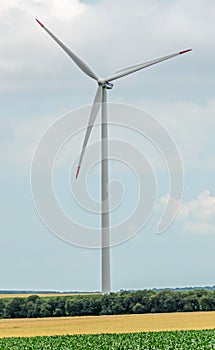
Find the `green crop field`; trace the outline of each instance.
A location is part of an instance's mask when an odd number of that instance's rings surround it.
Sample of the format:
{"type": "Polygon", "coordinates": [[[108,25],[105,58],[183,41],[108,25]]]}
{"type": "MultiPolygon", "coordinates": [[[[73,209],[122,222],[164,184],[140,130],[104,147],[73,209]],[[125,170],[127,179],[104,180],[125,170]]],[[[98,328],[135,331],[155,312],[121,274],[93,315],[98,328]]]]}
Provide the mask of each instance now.
{"type": "Polygon", "coordinates": [[[54,336],[48,337],[13,338],[4,338],[0,339],[0,350],[72,350],[70,349],[79,350],[87,349],[106,350],[130,350],[139,350],[143,349],[152,350],[173,350],[177,349],[184,350],[210,350],[215,349],[215,330],[204,330],[200,331],[185,331],[163,332],[150,332],[140,333],[118,334],[81,335],[54,336]]]}

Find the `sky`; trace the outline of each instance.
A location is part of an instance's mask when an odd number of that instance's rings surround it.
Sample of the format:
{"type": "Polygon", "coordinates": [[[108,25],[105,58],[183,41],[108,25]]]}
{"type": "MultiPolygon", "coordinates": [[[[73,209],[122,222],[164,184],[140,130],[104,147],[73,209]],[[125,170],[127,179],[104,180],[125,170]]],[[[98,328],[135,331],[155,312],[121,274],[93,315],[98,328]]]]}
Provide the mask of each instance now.
{"type": "MultiPolygon", "coordinates": [[[[96,87],[95,82],[84,75],[47,34],[35,21],[37,17],[68,46],[81,57],[101,76],[105,76],[125,67],[186,49],[193,48],[191,52],[116,81],[108,97],[111,102],[133,106],[146,112],[167,130],[176,144],[182,159],[184,175],[184,189],[179,213],[167,230],[161,235],[157,233],[157,225],[167,201],[168,191],[168,172],[156,149],[146,141],[123,131],[127,142],[135,143],[150,161],[156,177],[157,195],[154,211],[149,221],[137,235],[111,249],[111,272],[112,290],[214,285],[215,207],[215,153],[214,149],[215,111],[215,63],[214,32],[215,3],[211,0],[132,0],[98,0],[94,1],[64,0],[1,0],[0,9],[0,98],[1,102],[0,123],[1,196],[0,271],[1,278],[0,289],[18,289],[74,291],[100,291],[100,250],[74,246],[55,236],[40,219],[33,201],[30,180],[31,165],[35,149],[48,127],[65,114],[92,103],[96,87]]],[[[78,156],[84,134],[80,133],[67,148],[56,166],[54,177],[58,199],[65,211],[85,225],[91,224],[99,226],[99,220],[76,205],[67,190],[81,188],[85,166],[78,184],[73,179],[68,188],[68,172],[71,167],[71,159],[78,156]]],[[[122,210],[113,214],[113,220],[126,217],[133,204],[138,188],[135,179],[123,165],[112,162],[110,166],[110,179],[118,178],[125,188],[122,210]]],[[[98,201],[99,197],[99,166],[89,173],[89,191],[98,201]]],[[[144,179],[147,187],[151,180],[146,173],[139,171],[139,178],[144,179]]],[[[97,129],[92,136],[91,142],[98,141],[99,133],[97,129]]],[[[91,159],[89,150],[85,163],[91,159]]],[[[88,114],[82,122],[87,124],[88,114]]],[[[132,230],[128,223],[126,230],[132,230]]]]}

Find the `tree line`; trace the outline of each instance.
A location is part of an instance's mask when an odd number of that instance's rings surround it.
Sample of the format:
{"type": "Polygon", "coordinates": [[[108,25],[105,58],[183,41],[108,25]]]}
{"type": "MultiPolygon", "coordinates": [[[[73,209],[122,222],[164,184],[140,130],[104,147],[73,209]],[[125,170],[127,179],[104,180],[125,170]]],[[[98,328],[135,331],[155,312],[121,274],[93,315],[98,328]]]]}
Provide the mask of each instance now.
{"type": "Polygon", "coordinates": [[[172,312],[205,311],[211,311],[215,310],[215,291],[199,290],[195,290],[187,292],[177,292],[169,290],[164,290],[157,292],[150,290],[144,290],[140,291],[132,292],[125,291],[104,295],[98,294],[80,295],[66,296],[44,297],[40,297],[36,295],[32,295],[28,297],[21,297],[0,299],[0,318],[29,318],[48,317],[71,316],[104,315],[129,314],[157,313],[172,312]]]}

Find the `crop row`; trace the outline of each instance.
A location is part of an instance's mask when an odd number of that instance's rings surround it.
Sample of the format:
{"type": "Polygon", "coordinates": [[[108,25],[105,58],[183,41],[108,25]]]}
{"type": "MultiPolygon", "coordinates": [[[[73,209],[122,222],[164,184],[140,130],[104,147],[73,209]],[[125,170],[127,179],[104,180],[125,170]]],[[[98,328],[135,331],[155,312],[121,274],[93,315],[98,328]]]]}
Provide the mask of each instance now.
{"type": "Polygon", "coordinates": [[[70,350],[74,349],[77,350],[91,349],[100,350],[127,350],[131,349],[140,350],[144,349],[151,350],[198,350],[210,350],[215,349],[215,328],[214,330],[192,331],[157,332],[121,334],[80,335],[74,335],[43,337],[21,338],[6,338],[0,339],[0,350],[70,350]]]}

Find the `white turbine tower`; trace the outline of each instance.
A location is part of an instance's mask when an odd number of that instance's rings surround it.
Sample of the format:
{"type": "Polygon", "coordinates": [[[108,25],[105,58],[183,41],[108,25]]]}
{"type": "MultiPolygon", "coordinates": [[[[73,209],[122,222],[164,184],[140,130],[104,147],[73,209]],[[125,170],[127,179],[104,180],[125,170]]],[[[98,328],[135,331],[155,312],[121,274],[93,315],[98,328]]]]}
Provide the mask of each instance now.
{"type": "Polygon", "coordinates": [[[143,63],[134,65],[123,69],[111,75],[104,79],[99,77],[88,65],[68,48],[47,28],[37,19],[36,20],[40,25],[56,42],[70,57],[84,73],[97,82],[98,86],[96,94],[93,103],[87,128],[82,148],[76,175],[76,180],[78,176],[86,148],[96,117],[101,107],[101,136],[102,140],[101,147],[101,153],[102,157],[101,166],[101,187],[102,185],[101,198],[102,203],[101,212],[101,229],[102,233],[101,237],[102,273],[102,293],[109,293],[111,289],[110,276],[110,243],[109,220],[109,211],[108,188],[108,131],[107,108],[107,89],[112,89],[114,85],[110,82],[137,71],[150,66],[188,52],[192,50],[192,49],[185,50],[175,53],[143,63]]]}

